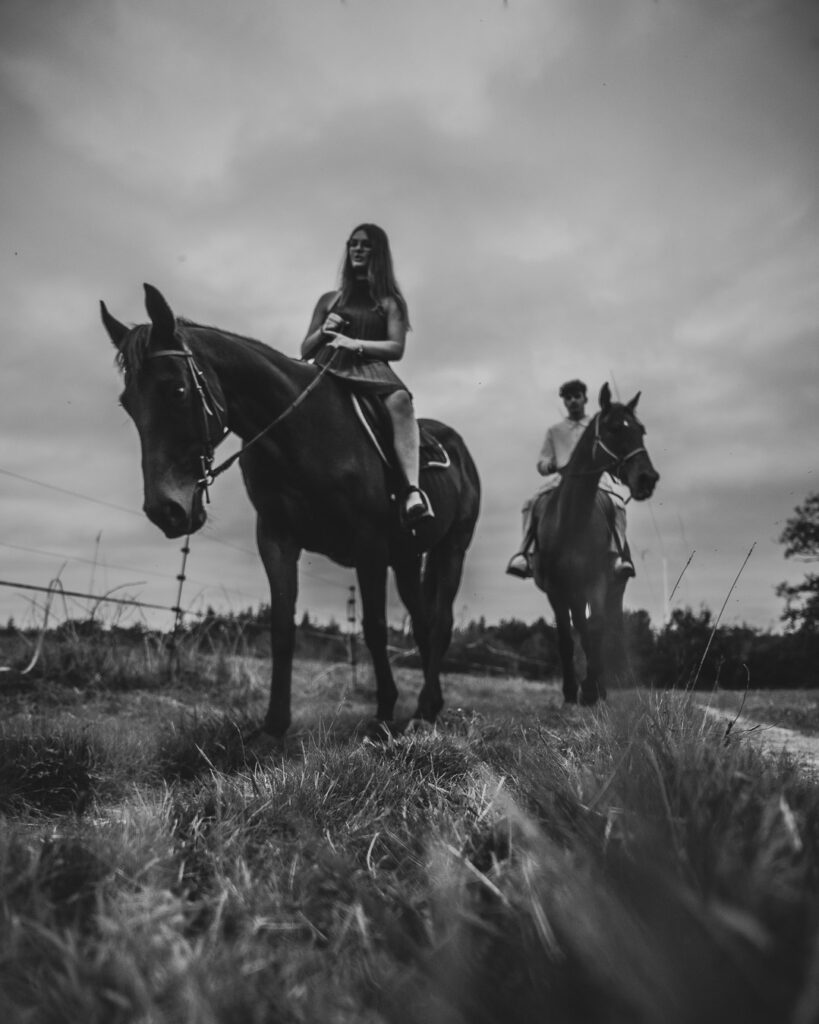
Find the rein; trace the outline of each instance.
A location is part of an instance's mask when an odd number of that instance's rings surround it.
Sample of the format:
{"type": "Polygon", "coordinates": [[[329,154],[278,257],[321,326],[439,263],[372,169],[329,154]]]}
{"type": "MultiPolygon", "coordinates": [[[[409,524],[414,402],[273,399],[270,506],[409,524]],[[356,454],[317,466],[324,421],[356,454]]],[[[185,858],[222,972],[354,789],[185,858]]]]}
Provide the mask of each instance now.
{"type": "Polygon", "coordinates": [[[320,369],[318,374],[296,398],[276,417],[248,441],[236,452],[214,468],[215,449],[225,438],[230,431],[216,410],[225,414],[225,409],[217,402],[204,374],[186,340],[180,337],[181,349],[163,349],[150,353],[148,358],[167,356],[186,359],[199,401],[202,414],[205,441],[204,450],[200,456],[202,476],[196,481],[196,487],[204,492],[206,502],[210,504],[209,489],[215,479],[233,465],[244,452],[290,415],[309,395],[317,386],[335,359],[338,350],[334,349],[330,358],[320,369]],[[221,434],[216,442],[212,443],[209,425],[209,418],[215,419],[221,434]]]}
{"type": "Polygon", "coordinates": [[[259,440],[291,414],[309,395],[317,386],[331,365],[338,350],[334,350],[332,356],[320,369],[318,374],[307,386],[291,403],[286,409],[243,445],[241,449],[226,459],[215,468],[209,470],[205,479],[204,486],[207,494],[207,486],[227,469],[252,445],[259,440]]]}

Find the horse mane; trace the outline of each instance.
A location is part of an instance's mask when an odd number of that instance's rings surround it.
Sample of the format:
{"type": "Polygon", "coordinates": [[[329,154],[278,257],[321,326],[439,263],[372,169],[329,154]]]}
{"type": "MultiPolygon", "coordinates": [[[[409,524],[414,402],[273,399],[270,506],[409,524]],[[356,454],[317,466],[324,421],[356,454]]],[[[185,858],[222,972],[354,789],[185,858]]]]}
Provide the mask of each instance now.
{"type": "Polygon", "coordinates": [[[587,450],[590,446],[589,442],[593,438],[598,420],[600,416],[599,410],[591,416],[588,423],[581,434],[565,466],[558,471],[562,478],[570,477],[574,475],[570,470],[576,468],[576,464],[581,462],[586,456],[587,450]]]}
{"type": "Polygon", "coordinates": [[[183,338],[187,339],[191,331],[204,331],[216,333],[230,340],[235,341],[250,347],[255,352],[263,356],[270,362],[275,362],[277,356],[290,362],[294,361],[292,357],[287,356],[260,340],[220,327],[205,324],[183,317],[177,317],[177,333],[183,338]]]}
{"type": "MultiPolygon", "coordinates": [[[[126,378],[139,374],[146,359],[151,337],[151,324],[142,324],[133,327],[124,337],[118,349],[116,357],[116,365],[126,378]]],[[[276,354],[283,355],[259,340],[226,329],[200,323],[185,317],[176,317],[176,336],[188,341],[193,331],[208,331],[217,333],[231,340],[240,342],[249,346],[255,351],[272,362],[276,354]]]]}
{"type": "Polygon", "coordinates": [[[251,338],[223,328],[212,325],[202,323],[179,315],[176,319],[177,328],[180,334],[184,336],[189,332],[184,329],[210,331],[225,335],[233,339],[254,344],[262,345],[263,343],[251,338]]]}

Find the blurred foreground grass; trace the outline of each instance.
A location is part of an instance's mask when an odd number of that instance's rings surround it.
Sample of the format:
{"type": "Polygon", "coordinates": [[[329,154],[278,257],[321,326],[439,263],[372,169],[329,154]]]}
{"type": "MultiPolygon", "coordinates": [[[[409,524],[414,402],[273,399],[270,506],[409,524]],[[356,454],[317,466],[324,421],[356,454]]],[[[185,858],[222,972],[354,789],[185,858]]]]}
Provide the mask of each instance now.
{"type": "MultiPolygon", "coordinates": [[[[347,665],[300,664],[294,682],[295,725],[284,758],[247,764],[242,738],[264,713],[268,667],[264,662],[217,656],[188,658],[173,681],[153,672],[8,680],[0,693],[0,887],[0,1018],[12,1022],[395,1022],[663,1022],[811,1022],[819,1019],[819,799],[815,780],[786,757],[763,755],[747,741],[729,738],[683,697],[616,693],[603,709],[563,709],[556,685],[453,676],[446,684],[447,709],[438,728],[377,746],[359,737],[372,705],[371,682],[362,669],[354,686],[347,665]]],[[[415,671],[398,670],[403,712],[410,713],[421,681],[415,671]]]]}

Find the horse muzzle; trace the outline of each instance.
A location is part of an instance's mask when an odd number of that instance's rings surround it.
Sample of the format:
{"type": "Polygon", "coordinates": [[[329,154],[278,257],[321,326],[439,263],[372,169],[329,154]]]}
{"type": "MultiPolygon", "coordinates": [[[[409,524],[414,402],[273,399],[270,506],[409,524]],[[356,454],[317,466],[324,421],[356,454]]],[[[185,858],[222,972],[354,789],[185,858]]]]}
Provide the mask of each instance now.
{"type": "Polygon", "coordinates": [[[659,474],[650,466],[647,468],[640,468],[638,472],[634,474],[635,480],[629,479],[628,483],[631,493],[635,500],[642,501],[651,497],[659,479],[659,474]]]}
{"type": "Polygon", "coordinates": [[[190,509],[186,507],[178,501],[168,498],[151,501],[146,501],[143,507],[146,515],[150,521],[160,528],[167,538],[174,539],[198,531],[206,520],[206,515],[199,493],[195,492],[190,509]]]}

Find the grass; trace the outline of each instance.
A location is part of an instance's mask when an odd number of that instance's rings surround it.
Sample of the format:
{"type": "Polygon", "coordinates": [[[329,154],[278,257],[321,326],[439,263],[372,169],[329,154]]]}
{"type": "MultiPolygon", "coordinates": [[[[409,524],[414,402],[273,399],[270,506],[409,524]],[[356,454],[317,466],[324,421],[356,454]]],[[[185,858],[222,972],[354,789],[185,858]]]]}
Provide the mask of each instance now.
{"type": "MultiPolygon", "coordinates": [[[[0,1017],[13,1022],[191,1022],[519,1022],[783,1022],[806,1024],[819,1016],[819,794],[814,779],[786,757],[770,757],[705,721],[691,699],[619,692],[601,710],[562,709],[557,686],[466,677],[447,680],[447,710],[438,729],[376,746],[359,738],[374,698],[365,672],[354,687],[346,667],[304,663],[296,666],[294,729],[284,759],[246,764],[241,736],[262,717],[266,696],[266,664],[239,658],[189,656],[175,676],[76,673],[5,682],[0,733],[0,1017]]],[[[409,712],[419,685],[418,672],[398,670],[403,712],[409,712]]]]}

